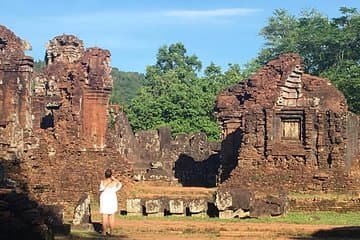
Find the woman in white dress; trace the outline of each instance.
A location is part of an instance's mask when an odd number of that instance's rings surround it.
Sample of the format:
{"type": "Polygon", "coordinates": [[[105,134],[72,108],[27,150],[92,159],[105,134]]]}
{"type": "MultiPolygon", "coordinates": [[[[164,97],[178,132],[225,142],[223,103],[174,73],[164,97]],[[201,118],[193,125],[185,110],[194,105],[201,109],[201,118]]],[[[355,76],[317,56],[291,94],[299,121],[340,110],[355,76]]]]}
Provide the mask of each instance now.
{"type": "Polygon", "coordinates": [[[117,212],[118,208],[117,196],[116,193],[121,189],[122,185],[117,179],[113,177],[111,169],[107,169],[105,172],[105,179],[101,181],[100,186],[100,213],[102,214],[102,218],[103,234],[107,234],[106,230],[109,228],[109,234],[111,235],[113,231],[115,224],[115,218],[114,214],[117,212]]]}

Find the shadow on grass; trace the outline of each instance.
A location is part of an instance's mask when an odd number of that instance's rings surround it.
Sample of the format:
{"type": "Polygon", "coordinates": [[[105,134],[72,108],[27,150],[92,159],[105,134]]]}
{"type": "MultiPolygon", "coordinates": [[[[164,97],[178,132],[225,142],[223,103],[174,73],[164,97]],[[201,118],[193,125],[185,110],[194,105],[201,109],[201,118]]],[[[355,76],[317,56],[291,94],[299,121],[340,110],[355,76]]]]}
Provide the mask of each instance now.
{"type": "Polygon", "coordinates": [[[127,240],[131,239],[128,236],[121,234],[106,235],[106,236],[102,235],[102,224],[98,222],[92,222],[92,228],[76,229],[72,229],[71,231],[71,226],[69,225],[65,225],[55,227],[57,228],[52,228],[55,236],[55,240],[81,240],[79,239],[90,240],[106,239],[113,240],[127,240]]]}
{"type": "Polygon", "coordinates": [[[348,240],[353,239],[360,239],[360,227],[358,226],[351,226],[347,227],[338,227],[330,229],[324,230],[319,230],[315,232],[308,237],[295,237],[291,239],[300,240],[314,240],[318,239],[318,240],[322,239],[337,240],[344,239],[348,240]]]}
{"type": "Polygon", "coordinates": [[[92,222],[93,227],[94,229],[97,233],[101,233],[102,231],[102,224],[98,222],[92,222]]]}
{"type": "Polygon", "coordinates": [[[120,234],[116,234],[109,236],[103,236],[102,234],[94,232],[90,232],[92,233],[80,234],[82,235],[74,234],[69,235],[71,236],[63,237],[56,237],[55,240],[101,240],[105,239],[110,240],[131,240],[125,235],[120,234]]]}

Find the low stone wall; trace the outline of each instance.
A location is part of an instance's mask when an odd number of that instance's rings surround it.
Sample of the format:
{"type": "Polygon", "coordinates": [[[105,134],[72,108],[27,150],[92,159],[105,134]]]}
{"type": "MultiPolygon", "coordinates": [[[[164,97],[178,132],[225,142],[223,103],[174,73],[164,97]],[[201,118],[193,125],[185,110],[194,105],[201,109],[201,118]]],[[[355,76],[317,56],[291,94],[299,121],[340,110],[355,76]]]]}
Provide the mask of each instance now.
{"type": "Polygon", "coordinates": [[[203,198],[199,199],[193,199],[189,200],[181,199],[173,199],[165,198],[147,199],[133,198],[126,200],[126,214],[130,216],[169,216],[167,215],[176,216],[195,216],[204,217],[208,215],[209,205],[208,200],[203,198]]]}
{"type": "Polygon", "coordinates": [[[230,218],[239,217],[239,218],[248,217],[278,216],[286,214],[289,206],[287,196],[283,194],[263,195],[255,196],[254,192],[252,192],[247,189],[231,189],[227,190],[221,189],[216,192],[215,199],[215,205],[219,211],[219,218],[230,218]]]}
{"type": "Polygon", "coordinates": [[[330,199],[323,199],[315,197],[310,198],[300,199],[289,199],[290,209],[292,211],[305,211],[309,212],[320,211],[326,211],[347,212],[360,212],[360,197],[354,197],[347,199],[342,199],[344,200],[334,198],[330,199]]]}
{"type": "Polygon", "coordinates": [[[244,189],[234,189],[236,190],[222,191],[217,191],[213,199],[202,198],[186,199],[161,197],[149,199],[143,198],[130,198],[126,200],[126,214],[130,216],[192,216],[207,217],[232,218],[239,217],[237,218],[272,216],[279,216],[287,213],[289,206],[286,196],[272,196],[274,195],[259,196],[255,197],[255,195],[249,191],[244,189]]]}

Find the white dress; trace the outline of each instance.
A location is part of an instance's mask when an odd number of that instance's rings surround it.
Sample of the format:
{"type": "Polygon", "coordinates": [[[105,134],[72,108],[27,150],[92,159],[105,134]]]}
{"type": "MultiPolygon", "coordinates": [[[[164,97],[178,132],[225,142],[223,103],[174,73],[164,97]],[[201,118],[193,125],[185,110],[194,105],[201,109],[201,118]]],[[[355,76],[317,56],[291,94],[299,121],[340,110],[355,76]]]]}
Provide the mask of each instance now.
{"type": "Polygon", "coordinates": [[[104,185],[103,181],[101,181],[100,188],[100,193],[101,191],[100,198],[100,213],[103,214],[114,214],[118,209],[118,205],[116,192],[120,190],[122,186],[120,182],[116,184],[114,184],[104,185]]]}

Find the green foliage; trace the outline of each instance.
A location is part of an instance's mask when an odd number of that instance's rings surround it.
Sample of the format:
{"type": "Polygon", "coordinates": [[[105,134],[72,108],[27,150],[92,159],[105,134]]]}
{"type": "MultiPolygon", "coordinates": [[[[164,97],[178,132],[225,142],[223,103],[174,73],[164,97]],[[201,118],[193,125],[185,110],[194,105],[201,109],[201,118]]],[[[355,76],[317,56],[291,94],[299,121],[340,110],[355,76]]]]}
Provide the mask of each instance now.
{"type": "MultiPolygon", "coordinates": [[[[340,8],[341,14],[340,18],[329,19],[315,10],[303,11],[299,17],[291,15],[286,10],[276,10],[266,26],[262,29],[260,34],[265,38],[266,43],[256,59],[250,61],[242,72],[238,64],[230,65],[224,73],[221,68],[213,63],[206,67],[202,76],[198,77],[202,64],[195,55],[189,56],[185,47],[181,42],[167,46],[162,46],[157,53],[156,63],[147,67],[144,80],[131,89],[137,89],[143,84],[139,92],[125,109],[134,131],[152,129],[162,126],[170,126],[174,134],[202,131],[206,133],[210,139],[219,139],[219,129],[213,115],[213,110],[216,97],[221,90],[246,78],[254,73],[266,62],[285,52],[298,52],[304,59],[306,71],[312,74],[319,75],[329,78],[346,96],[350,109],[355,112],[360,113],[359,75],[360,53],[360,23],[358,10],[354,8],[340,8]]],[[[131,97],[126,100],[118,96],[126,96],[126,94],[113,94],[119,98],[116,102],[127,102],[131,97]]],[[[114,91],[126,88],[126,84],[122,87],[114,87],[114,91]]]]}
{"type": "Polygon", "coordinates": [[[245,79],[249,78],[252,74],[256,73],[262,66],[256,59],[253,59],[244,65],[244,70],[242,71],[242,75],[244,79],[245,79]]]}
{"type": "Polygon", "coordinates": [[[335,83],[336,87],[342,91],[346,97],[349,107],[349,109],[358,114],[360,114],[360,65],[351,61],[344,61],[340,64],[330,68],[322,73],[321,75],[326,78],[331,79],[333,83],[335,83]]]}
{"type": "Polygon", "coordinates": [[[217,140],[220,134],[218,126],[213,115],[213,111],[216,97],[223,88],[240,80],[242,76],[239,65],[229,65],[229,69],[223,74],[221,68],[212,63],[204,70],[204,77],[200,77],[196,74],[201,70],[201,63],[195,55],[188,56],[186,49],[182,43],[178,43],[168,46],[164,46],[159,49],[156,64],[147,67],[144,85],[137,96],[133,98],[130,104],[126,110],[127,115],[134,130],[142,130],[153,129],[163,126],[170,126],[174,135],[181,133],[205,132],[210,139],[217,140]]]}
{"type": "Polygon", "coordinates": [[[157,61],[155,67],[158,70],[164,73],[170,70],[178,70],[180,73],[200,71],[202,66],[196,55],[188,56],[186,54],[187,51],[185,47],[182,43],[171,44],[168,48],[166,45],[161,47],[158,52],[157,57],[157,61]]]}
{"type": "Polygon", "coordinates": [[[360,113],[359,83],[360,79],[358,73],[360,65],[360,14],[356,8],[344,8],[340,8],[341,16],[337,18],[329,19],[315,10],[303,11],[299,17],[295,17],[284,10],[276,10],[266,26],[261,30],[260,34],[264,37],[266,42],[264,47],[259,54],[256,62],[261,65],[283,53],[288,52],[298,52],[304,59],[305,71],[315,75],[319,75],[327,77],[342,91],[347,99],[350,109],[355,112],[360,113]]]}
{"type": "Polygon", "coordinates": [[[304,11],[299,18],[289,14],[286,10],[275,10],[274,16],[270,17],[268,25],[263,28],[260,33],[266,40],[265,44],[266,48],[262,49],[259,55],[259,61],[263,64],[269,60],[275,58],[282,53],[291,52],[299,52],[304,59],[306,71],[317,75],[324,67],[324,60],[332,61],[332,58],[325,58],[332,53],[331,52],[332,45],[336,39],[338,32],[334,35],[334,27],[328,19],[315,10],[304,11]]]}
{"type": "Polygon", "coordinates": [[[139,88],[143,85],[144,79],[144,75],[136,72],[128,72],[120,71],[116,68],[112,68],[111,77],[112,75],[113,83],[113,87],[110,99],[111,104],[112,103],[120,104],[124,105],[129,103],[132,98],[136,95],[139,90],[139,88]]]}
{"type": "Polygon", "coordinates": [[[34,71],[37,72],[41,72],[45,67],[46,66],[45,61],[40,60],[36,60],[35,62],[34,60],[34,71]]]}
{"type": "Polygon", "coordinates": [[[109,127],[112,129],[114,129],[116,121],[116,119],[113,109],[110,109],[109,112],[109,121],[108,119],[109,123],[109,127]]]}

